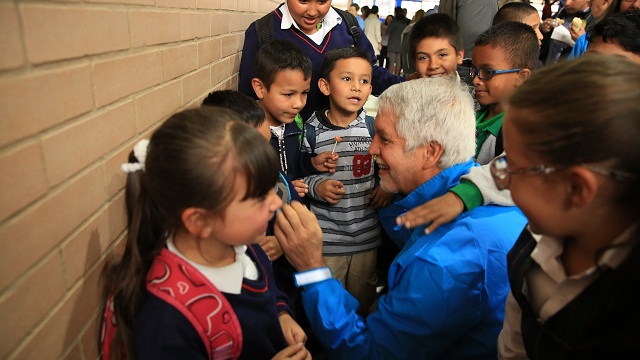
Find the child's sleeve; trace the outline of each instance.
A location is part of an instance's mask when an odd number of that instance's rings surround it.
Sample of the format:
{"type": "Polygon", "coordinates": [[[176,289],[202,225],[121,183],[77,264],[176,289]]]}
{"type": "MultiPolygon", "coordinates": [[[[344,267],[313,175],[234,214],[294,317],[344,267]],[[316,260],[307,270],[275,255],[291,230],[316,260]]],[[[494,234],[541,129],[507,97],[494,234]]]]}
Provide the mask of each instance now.
{"type": "Polygon", "coordinates": [[[509,190],[498,190],[494,182],[491,174],[489,164],[477,167],[472,167],[467,175],[462,176],[460,184],[452,188],[450,191],[456,194],[463,202],[467,211],[468,211],[480,205],[494,204],[504,206],[514,206],[509,190]]]}
{"type": "Polygon", "coordinates": [[[246,29],[241,59],[239,67],[239,71],[238,90],[254,99],[257,99],[251,83],[254,76],[254,63],[259,47],[258,39],[255,22],[254,22],[246,29]]]}

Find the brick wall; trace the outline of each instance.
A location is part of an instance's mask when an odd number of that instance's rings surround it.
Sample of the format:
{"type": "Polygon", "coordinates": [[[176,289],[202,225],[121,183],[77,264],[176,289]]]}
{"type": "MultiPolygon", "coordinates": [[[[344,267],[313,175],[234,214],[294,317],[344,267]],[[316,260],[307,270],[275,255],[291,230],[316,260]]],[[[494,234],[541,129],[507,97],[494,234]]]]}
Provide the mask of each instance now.
{"type": "Polygon", "coordinates": [[[98,290],[97,281],[105,259],[122,241],[126,226],[123,196],[124,175],[118,170],[133,145],[175,111],[196,106],[211,90],[237,87],[237,74],[244,31],[251,22],[277,6],[278,0],[126,0],[0,1],[0,172],[0,359],[97,359],[98,290]]]}

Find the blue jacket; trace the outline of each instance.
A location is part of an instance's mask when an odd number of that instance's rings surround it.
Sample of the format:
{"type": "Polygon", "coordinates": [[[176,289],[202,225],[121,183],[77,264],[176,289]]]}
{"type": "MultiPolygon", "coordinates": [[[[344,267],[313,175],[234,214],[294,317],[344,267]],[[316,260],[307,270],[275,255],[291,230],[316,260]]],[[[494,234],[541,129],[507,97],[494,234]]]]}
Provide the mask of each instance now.
{"type": "MultiPolygon", "coordinates": [[[[335,27],[327,34],[322,43],[318,45],[311,40],[303,33],[294,27],[286,30],[281,30],[282,14],[278,9],[274,9],[274,39],[280,39],[292,41],[310,57],[313,66],[310,91],[308,95],[306,105],[300,113],[303,119],[308,119],[314,111],[328,106],[328,98],[320,92],[317,85],[325,55],[328,51],[338,48],[353,46],[354,42],[346,23],[343,19],[341,24],[335,27]]],[[[239,70],[239,77],[238,90],[246,95],[257,98],[251,85],[251,81],[254,76],[254,61],[259,48],[258,38],[254,21],[246,30],[239,70]]],[[[403,78],[390,73],[384,68],[374,65],[372,81],[373,95],[378,95],[391,85],[403,81],[403,78]]],[[[356,46],[366,51],[373,65],[377,60],[372,47],[369,41],[361,29],[356,46]]]]}
{"type": "MultiPolygon", "coordinates": [[[[461,215],[452,222],[441,226],[430,235],[424,235],[424,226],[416,228],[390,267],[388,278],[389,292],[379,298],[377,310],[364,319],[355,313],[359,303],[342,288],[339,281],[332,279],[304,286],[303,293],[304,308],[317,335],[330,359],[435,359],[444,358],[495,359],[497,355],[496,346],[498,333],[501,329],[504,315],[504,305],[509,289],[506,267],[506,255],[526,223],[526,219],[516,207],[481,206],[461,215]]],[[[395,209],[412,208],[442,194],[458,182],[459,177],[465,174],[474,163],[470,161],[445,170],[405,197],[395,209]]]]}

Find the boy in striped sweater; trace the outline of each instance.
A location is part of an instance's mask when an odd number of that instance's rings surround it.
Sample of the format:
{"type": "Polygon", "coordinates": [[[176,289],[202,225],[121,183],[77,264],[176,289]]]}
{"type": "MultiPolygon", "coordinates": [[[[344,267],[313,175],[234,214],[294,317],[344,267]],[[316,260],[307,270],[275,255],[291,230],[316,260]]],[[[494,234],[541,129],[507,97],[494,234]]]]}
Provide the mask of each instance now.
{"type": "Polygon", "coordinates": [[[363,107],[371,91],[372,66],[365,52],[354,47],[331,50],[326,55],[318,85],[321,92],[329,97],[329,108],[323,108],[314,112],[305,125],[307,134],[304,138],[304,148],[308,153],[335,152],[340,154],[335,172],[306,176],[305,183],[309,185],[310,207],[317,217],[324,234],[323,254],[334,275],[360,303],[360,312],[365,314],[374,302],[376,295],[376,262],[377,248],[381,243],[379,222],[375,208],[388,205],[392,196],[375,185],[374,162],[368,152],[373,136],[373,119],[367,116],[363,107]]]}

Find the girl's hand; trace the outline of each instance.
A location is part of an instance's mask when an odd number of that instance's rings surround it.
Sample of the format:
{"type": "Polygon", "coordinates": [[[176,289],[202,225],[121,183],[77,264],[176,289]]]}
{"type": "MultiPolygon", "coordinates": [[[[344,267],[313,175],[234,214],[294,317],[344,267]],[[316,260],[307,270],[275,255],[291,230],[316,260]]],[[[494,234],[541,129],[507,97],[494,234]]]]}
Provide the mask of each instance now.
{"type": "Polygon", "coordinates": [[[263,250],[267,255],[272,262],[278,259],[283,253],[282,249],[275,236],[264,236],[260,243],[259,243],[263,250]]]}
{"type": "Polygon", "coordinates": [[[289,313],[283,311],[279,313],[279,318],[281,326],[285,339],[289,345],[294,345],[300,343],[305,343],[307,339],[307,335],[297,322],[293,319],[289,313]]]}
{"type": "Polygon", "coordinates": [[[311,158],[312,165],[320,172],[327,172],[334,173],[336,168],[339,155],[336,153],[332,153],[328,151],[319,154],[311,158]]]}
{"type": "Polygon", "coordinates": [[[299,343],[294,345],[290,345],[286,348],[277,353],[271,360],[283,360],[287,359],[294,360],[310,360],[312,359],[311,355],[307,349],[306,349],[302,343],[299,343]]]}
{"type": "Polygon", "coordinates": [[[293,180],[292,183],[294,187],[300,198],[303,198],[308,192],[308,186],[304,181],[303,179],[296,179],[298,180],[293,180]]]}
{"type": "Polygon", "coordinates": [[[335,180],[327,179],[318,184],[315,191],[327,202],[330,204],[336,204],[342,198],[345,193],[344,187],[342,182],[335,180]]]}
{"type": "Polygon", "coordinates": [[[461,214],[464,209],[464,204],[458,196],[451,192],[447,192],[446,194],[440,197],[433,199],[426,203],[407,212],[396,219],[396,223],[409,229],[422,225],[432,223],[425,229],[425,233],[428,234],[436,230],[440,225],[448,223],[461,214]]]}

